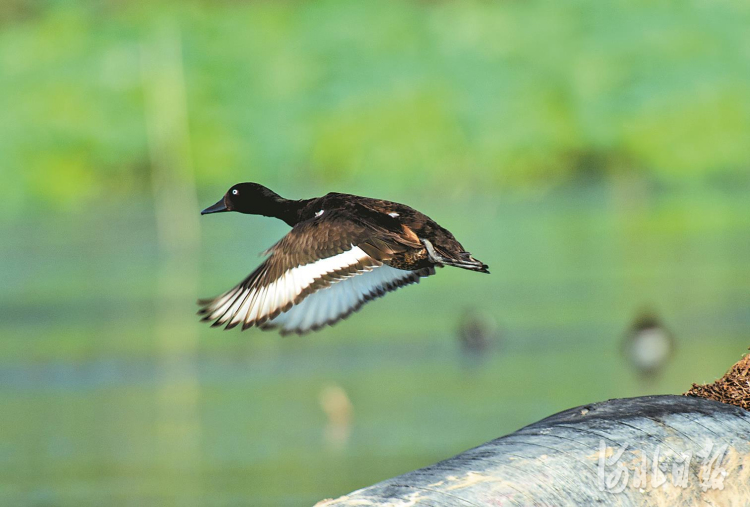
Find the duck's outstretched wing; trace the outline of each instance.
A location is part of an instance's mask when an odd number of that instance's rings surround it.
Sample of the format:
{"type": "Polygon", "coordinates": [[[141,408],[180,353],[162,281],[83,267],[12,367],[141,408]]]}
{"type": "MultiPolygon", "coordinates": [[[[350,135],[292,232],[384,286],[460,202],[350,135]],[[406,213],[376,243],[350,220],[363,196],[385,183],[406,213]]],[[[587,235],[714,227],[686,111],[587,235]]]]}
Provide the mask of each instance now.
{"type": "Polygon", "coordinates": [[[422,248],[421,243],[396,224],[375,225],[369,221],[364,221],[354,214],[343,210],[330,210],[317,217],[296,225],[290,232],[267,252],[271,255],[240,284],[216,298],[199,302],[204,321],[213,321],[214,326],[226,325],[227,329],[240,325],[244,329],[254,326],[265,328],[281,327],[282,333],[302,333],[316,329],[344,318],[370,300],[431,273],[429,269],[410,271],[396,269],[384,264],[396,254],[414,248],[422,248]]]}
{"type": "Polygon", "coordinates": [[[434,267],[428,267],[413,271],[397,269],[384,264],[371,270],[358,273],[358,275],[341,280],[311,294],[298,304],[286,311],[258,326],[262,329],[279,329],[282,335],[293,333],[302,334],[319,329],[327,325],[332,325],[357,311],[366,303],[401,287],[414,283],[418,283],[420,278],[434,274],[434,267]]]}

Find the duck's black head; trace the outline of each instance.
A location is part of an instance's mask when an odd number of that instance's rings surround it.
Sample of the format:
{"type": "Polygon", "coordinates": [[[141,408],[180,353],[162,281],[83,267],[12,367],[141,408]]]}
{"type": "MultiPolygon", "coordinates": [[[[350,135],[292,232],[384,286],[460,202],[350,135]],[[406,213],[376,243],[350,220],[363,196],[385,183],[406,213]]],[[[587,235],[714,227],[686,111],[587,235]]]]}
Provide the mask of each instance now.
{"type": "Polygon", "coordinates": [[[247,182],[249,183],[239,183],[231,187],[222,198],[215,204],[203,210],[200,214],[206,214],[230,211],[234,211],[247,214],[256,214],[267,215],[269,211],[273,210],[281,199],[278,195],[260,184],[247,182]]]}
{"type": "Polygon", "coordinates": [[[234,211],[246,214],[261,215],[278,218],[293,226],[299,220],[299,209],[303,202],[286,200],[262,185],[255,183],[247,182],[237,184],[231,187],[217,203],[203,210],[202,215],[221,212],[234,211]]]}

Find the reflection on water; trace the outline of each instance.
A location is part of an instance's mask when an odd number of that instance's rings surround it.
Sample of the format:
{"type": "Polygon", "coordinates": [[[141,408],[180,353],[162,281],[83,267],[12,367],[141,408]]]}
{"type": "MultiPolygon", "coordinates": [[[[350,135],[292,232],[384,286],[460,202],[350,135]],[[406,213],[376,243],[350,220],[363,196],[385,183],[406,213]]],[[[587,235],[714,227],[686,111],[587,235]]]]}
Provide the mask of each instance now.
{"type": "MultiPolygon", "coordinates": [[[[160,483],[167,490],[180,491],[182,497],[195,497],[200,495],[200,453],[201,433],[198,404],[199,387],[196,375],[195,356],[198,338],[196,324],[184,319],[181,305],[185,298],[197,299],[199,235],[196,192],[190,154],[182,49],[180,33],[176,25],[170,23],[157,26],[151,38],[142,48],[143,87],[146,98],[146,117],[148,128],[159,262],[157,282],[157,303],[154,336],[160,351],[160,369],[163,376],[157,391],[156,433],[160,483]]],[[[172,505],[183,505],[179,498],[173,498],[172,505]]]]}
{"type": "Polygon", "coordinates": [[[740,356],[748,345],[750,226],[746,189],[648,193],[631,210],[627,190],[598,187],[527,198],[488,198],[413,203],[449,227],[493,269],[489,277],[450,269],[371,304],[349,320],[321,333],[300,338],[257,332],[223,332],[197,323],[194,296],[218,293],[259,262],[254,254],[272,244],[285,229],[259,217],[227,216],[201,224],[202,247],[172,249],[161,241],[151,205],[144,203],[85,216],[60,216],[0,226],[5,242],[0,247],[0,407],[0,505],[306,505],[449,456],[569,406],[608,398],[641,394],[642,386],[619,354],[622,332],[643,305],[656,306],[679,341],[677,351],[649,392],[682,392],[694,381],[712,380],[740,356]],[[489,313],[502,327],[502,348],[468,370],[455,333],[467,308],[489,313]]]}
{"type": "Polygon", "coordinates": [[[346,392],[341,386],[335,384],[331,384],[324,387],[321,391],[319,397],[320,405],[326,416],[327,420],[324,436],[327,446],[334,451],[342,451],[348,443],[350,437],[353,417],[353,406],[346,392]]]}

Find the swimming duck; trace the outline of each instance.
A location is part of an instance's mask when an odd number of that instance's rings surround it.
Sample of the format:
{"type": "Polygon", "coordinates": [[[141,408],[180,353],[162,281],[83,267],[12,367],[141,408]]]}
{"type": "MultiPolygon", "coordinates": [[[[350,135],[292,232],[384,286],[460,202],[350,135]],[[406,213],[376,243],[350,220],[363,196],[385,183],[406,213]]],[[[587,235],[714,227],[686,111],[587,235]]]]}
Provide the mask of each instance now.
{"type": "Polygon", "coordinates": [[[674,354],[675,346],[675,339],[673,335],[664,325],[659,317],[653,312],[647,310],[641,312],[634,320],[624,338],[622,345],[622,351],[625,357],[644,380],[653,380],[663,369],[674,354]]]}
{"type": "Polygon", "coordinates": [[[301,334],[331,325],[348,316],[370,300],[434,274],[436,267],[451,266],[489,274],[488,267],[468,253],[451,233],[423,214],[404,204],[340,193],[329,193],[322,197],[299,200],[285,199],[260,184],[247,182],[233,185],[219,201],[200,213],[207,214],[232,211],[278,218],[293,228],[290,232],[263,254],[268,256],[260,266],[235,287],[214,298],[199,301],[201,320],[231,329],[241,324],[243,330],[254,326],[265,330],[278,328],[282,334],[294,333],[301,334]]]}
{"type": "Polygon", "coordinates": [[[467,309],[461,317],[457,331],[457,336],[464,358],[473,366],[478,365],[479,361],[486,358],[499,343],[499,332],[496,320],[489,312],[483,311],[476,309],[467,309]]]}

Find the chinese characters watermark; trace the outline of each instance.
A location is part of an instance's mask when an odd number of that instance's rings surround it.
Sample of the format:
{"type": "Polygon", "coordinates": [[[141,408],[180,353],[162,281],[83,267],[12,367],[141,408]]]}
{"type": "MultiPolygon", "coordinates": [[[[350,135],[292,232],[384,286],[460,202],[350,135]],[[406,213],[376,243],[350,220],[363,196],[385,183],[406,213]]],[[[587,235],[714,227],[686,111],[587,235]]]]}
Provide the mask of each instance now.
{"type": "Polygon", "coordinates": [[[599,490],[619,493],[629,486],[639,490],[653,489],[669,485],[682,488],[688,487],[692,462],[703,492],[712,489],[722,490],[727,471],[720,465],[727,451],[728,445],[715,446],[711,439],[706,439],[705,445],[694,455],[692,451],[676,453],[662,452],[661,446],[656,446],[650,459],[646,452],[633,450],[629,452],[630,459],[624,457],[629,447],[628,442],[616,449],[607,446],[604,440],[600,440],[598,458],[597,483],[599,490]]]}

